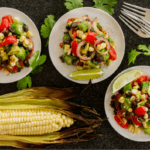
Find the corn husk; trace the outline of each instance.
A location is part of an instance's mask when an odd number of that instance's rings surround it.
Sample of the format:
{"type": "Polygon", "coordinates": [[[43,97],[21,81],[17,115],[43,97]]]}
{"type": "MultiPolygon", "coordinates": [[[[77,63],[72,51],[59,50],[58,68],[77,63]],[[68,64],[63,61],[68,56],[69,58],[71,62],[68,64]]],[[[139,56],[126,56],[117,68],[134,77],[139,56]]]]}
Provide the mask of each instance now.
{"type": "MultiPolygon", "coordinates": [[[[97,136],[103,136],[100,134],[96,134],[96,130],[101,124],[104,120],[100,118],[100,114],[95,110],[89,107],[79,105],[71,103],[68,102],[57,98],[52,98],[46,96],[48,92],[44,93],[45,89],[46,88],[40,88],[36,91],[35,88],[30,88],[28,89],[0,96],[0,110],[3,109],[51,109],[59,112],[69,117],[73,118],[78,125],[73,125],[72,127],[63,129],[58,132],[54,132],[50,134],[41,135],[37,136],[20,136],[4,135],[0,135],[0,146],[12,146],[18,148],[47,148],[57,144],[74,143],[91,140],[97,136]],[[41,93],[45,96],[42,99],[41,93]],[[33,95],[32,93],[31,91],[33,91],[33,95]]],[[[63,98],[68,96],[64,95],[63,98]]]]}

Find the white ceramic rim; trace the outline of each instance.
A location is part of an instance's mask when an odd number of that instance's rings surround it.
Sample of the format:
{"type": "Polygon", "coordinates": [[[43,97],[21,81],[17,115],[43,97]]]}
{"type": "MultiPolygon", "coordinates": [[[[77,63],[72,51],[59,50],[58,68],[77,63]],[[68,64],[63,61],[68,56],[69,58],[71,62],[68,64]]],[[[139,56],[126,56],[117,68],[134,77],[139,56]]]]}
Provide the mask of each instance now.
{"type": "MultiPolygon", "coordinates": [[[[124,42],[122,46],[124,51],[123,52],[122,56],[119,57],[122,57],[120,62],[119,62],[117,66],[110,75],[103,79],[100,79],[102,78],[92,80],[92,84],[100,82],[108,78],[118,69],[121,64],[122,61],[124,57],[125,51],[125,38],[122,30],[120,26],[116,20],[110,15],[104,11],[100,9],[89,7],[81,7],[83,8],[78,8],[73,10],[66,13],[58,19],[51,32],[49,39],[49,54],[53,64],[58,72],[66,78],[71,81],[75,82],[76,83],[83,84],[87,84],[90,82],[86,80],[76,80],[72,79],[67,76],[66,76],[60,72],[58,68],[56,67],[52,57],[50,56],[52,55],[50,49],[51,42],[52,36],[51,37],[53,30],[54,30],[57,23],[58,22],[64,17],[68,14],[73,12],[74,11],[80,10],[83,9],[91,9],[91,11],[94,10],[95,12],[95,10],[101,13],[103,13],[108,16],[112,19],[114,20],[114,21],[117,25],[119,29],[123,39],[123,43],[124,42]]],[[[69,18],[66,18],[66,22],[67,20],[69,18]]],[[[67,67],[71,67],[73,66],[69,66],[67,67]]],[[[102,75],[105,76],[105,75],[106,74],[102,75]]],[[[105,27],[104,28],[107,30],[105,27]]],[[[90,10],[89,11],[90,13],[90,10]]],[[[59,43],[58,44],[59,46],[59,43]]]]}
{"type": "MultiPolygon", "coordinates": [[[[32,38],[34,45],[34,52],[39,51],[39,53],[40,51],[39,56],[41,52],[41,40],[39,32],[34,22],[24,13],[16,9],[7,7],[1,7],[0,10],[5,9],[3,10],[7,12],[6,13],[4,12],[5,14],[3,15],[7,15],[10,14],[11,11],[13,11],[13,12],[18,14],[22,16],[27,20],[29,20],[29,23],[32,24],[32,28],[34,28],[35,32],[33,33],[33,38],[32,38]],[[38,47],[37,49],[35,43],[38,43],[38,47]],[[34,33],[36,33],[36,37],[34,37],[35,34],[34,33]],[[36,41],[38,42],[35,42],[36,41]]],[[[9,77],[11,77],[11,75],[16,75],[17,78],[16,78],[12,80],[12,79],[1,81],[0,82],[1,83],[5,84],[6,83],[12,83],[17,81],[23,78],[29,74],[32,70],[32,69],[30,66],[28,69],[26,68],[22,69],[21,72],[16,73],[14,74],[10,74],[8,77],[6,74],[6,78],[9,77]],[[26,69],[29,70],[24,73],[24,74],[22,73],[24,69],[26,69]]],[[[23,23],[24,21],[24,19],[23,21],[21,17],[20,19],[23,23]]],[[[12,16],[15,17],[19,17],[17,16],[12,16]]],[[[29,28],[30,30],[30,25],[29,28]]],[[[32,30],[30,31],[33,32],[32,30]]],[[[28,23],[27,24],[28,26],[28,23]]]]}

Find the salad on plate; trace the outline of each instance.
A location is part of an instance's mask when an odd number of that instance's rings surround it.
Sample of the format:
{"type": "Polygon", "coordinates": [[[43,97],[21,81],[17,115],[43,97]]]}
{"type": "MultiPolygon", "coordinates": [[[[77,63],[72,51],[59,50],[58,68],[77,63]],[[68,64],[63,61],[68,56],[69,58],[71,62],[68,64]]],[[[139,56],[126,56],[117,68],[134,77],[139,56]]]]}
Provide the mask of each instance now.
{"type": "MultiPolygon", "coordinates": [[[[117,59],[116,46],[114,40],[110,38],[107,32],[100,24],[98,19],[96,17],[94,20],[90,20],[89,16],[87,15],[86,15],[82,17],[72,18],[68,19],[66,28],[67,32],[64,33],[63,41],[64,42],[60,43],[60,47],[64,50],[64,54],[59,58],[68,65],[71,66],[71,65],[76,66],[78,70],[80,70],[73,74],[81,74],[85,75],[85,72],[85,71],[80,71],[83,70],[89,70],[90,74],[94,74],[94,69],[99,69],[99,71],[101,71],[101,67],[104,66],[109,66],[111,62],[111,61],[115,61],[117,59]],[[93,72],[91,71],[93,68],[93,72]]],[[[73,78],[72,74],[69,76],[73,78]]],[[[88,71],[86,71],[86,73],[88,73],[88,71]]],[[[79,78],[74,78],[77,79],[79,78]]]]}
{"type": "Polygon", "coordinates": [[[126,85],[115,94],[110,98],[112,98],[111,102],[111,106],[114,110],[114,118],[116,122],[117,122],[119,126],[125,129],[127,129],[133,133],[139,133],[143,130],[145,134],[150,134],[150,77],[148,76],[142,76],[140,77],[126,85]]]}
{"type": "Polygon", "coordinates": [[[8,16],[3,16],[0,25],[0,70],[4,72],[8,75],[11,73],[15,73],[19,72],[25,67],[29,67],[29,60],[32,56],[34,52],[34,45],[32,40],[31,39],[33,36],[33,34],[30,30],[29,32],[28,26],[24,23],[19,20],[21,19],[17,17],[13,17],[10,15],[6,15],[8,16]]]}

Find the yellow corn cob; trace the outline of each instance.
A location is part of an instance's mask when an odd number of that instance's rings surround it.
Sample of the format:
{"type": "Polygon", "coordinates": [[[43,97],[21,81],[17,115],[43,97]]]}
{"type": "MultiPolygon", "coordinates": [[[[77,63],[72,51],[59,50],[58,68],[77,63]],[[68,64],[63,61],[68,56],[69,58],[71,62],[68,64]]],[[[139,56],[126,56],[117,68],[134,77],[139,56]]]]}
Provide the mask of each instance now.
{"type": "Polygon", "coordinates": [[[39,135],[48,134],[53,132],[58,131],[63,127],[69,127],[74,123],[73,119],[62,114],[56,111],[49,109],[34,109],[30,110],[1,110],[0,113],[0,134],[3,135],[39,135]]]}

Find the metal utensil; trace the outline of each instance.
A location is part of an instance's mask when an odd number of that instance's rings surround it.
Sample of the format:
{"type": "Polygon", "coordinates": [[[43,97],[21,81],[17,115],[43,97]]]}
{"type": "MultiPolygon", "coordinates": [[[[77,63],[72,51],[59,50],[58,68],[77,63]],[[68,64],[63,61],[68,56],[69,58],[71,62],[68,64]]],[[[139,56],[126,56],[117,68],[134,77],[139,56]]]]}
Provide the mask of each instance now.
{"type": "MultiPolygon", "coordinates": [[[[145,20],[144,15],[144,11],[145,13],[145,16],[149,15],[145,12],[148,12],[150,16],[150,11],[149,9],[147,9],[127,3],[124,2],[123,8],[124,7],[125,7],[131,10],[128,10],[124,8],[121,9],[121,13],[124,15],[120,15],[119,18],[134,32],[141,37],[146,38],[150,38],[150,22],[147,20],[145,20]],[[135,8],[133,8],[129,7],[131,6],[135,8]],[[129,11],[132,10],[134,11],[129,11]]],[[[149,17],[145,17],[147,18],[149,17]]]]}

